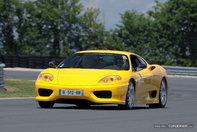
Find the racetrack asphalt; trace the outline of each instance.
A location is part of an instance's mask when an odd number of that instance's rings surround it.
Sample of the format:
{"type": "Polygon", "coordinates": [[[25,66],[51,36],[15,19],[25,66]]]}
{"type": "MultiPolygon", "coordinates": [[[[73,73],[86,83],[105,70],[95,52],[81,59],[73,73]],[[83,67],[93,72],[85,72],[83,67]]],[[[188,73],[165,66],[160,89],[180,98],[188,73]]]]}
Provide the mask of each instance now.
{"type": "MultiPolygon", "coordinates": [[[[134,132],[159,132],[157,131],[166,132],[197,132],[196,124],[197,126],[197,78],[185,78],[169,77],[169,86],[170,86],[168,102],[166,108],[160,109],[162,108],[153,109],[155,108],[149,108],[145,105],[138,105],[132,110],[118,110],[117,105],[95,105],[88,109],[79,109],[73,105],[63,104],[55,104],[55,107],[51,109],[41,109],[33,98],[11,99],[0,99],[0,132],[52,132],[56,131],[57,132],[61,131],[66,132],[134,132]],[[153,128],[156,124],[167,125],[177,124],[179,125],[184,124],[192,124],[194,128],[153,128]]],[[[25,73],[19,71],[13,73],[13,71],[7,72],[6,70],[5,74],[7,79],[17,79],[13,78],[13,74],[17,74],[18,79],[22,79],[25,73]],[[11,77],[8,75],[12,75],[11,77]]],[[[31,80],[35,80],[39,72],[32,71],[27,73],[25,78],[31,80]],[[27,75],[31,77],[29,79],[27,75]]]]}
{"type": "Polygon", "coordinates": [[[35,70],[21,69],[22,68],[18,69],[13,70],[12,68],[5,68],[4,72],[5,71],[4,75],[5,73],[5,79],[11,79],[26,80],[36,80],[39,74],[42,70],[41,69],[35,70]]]}

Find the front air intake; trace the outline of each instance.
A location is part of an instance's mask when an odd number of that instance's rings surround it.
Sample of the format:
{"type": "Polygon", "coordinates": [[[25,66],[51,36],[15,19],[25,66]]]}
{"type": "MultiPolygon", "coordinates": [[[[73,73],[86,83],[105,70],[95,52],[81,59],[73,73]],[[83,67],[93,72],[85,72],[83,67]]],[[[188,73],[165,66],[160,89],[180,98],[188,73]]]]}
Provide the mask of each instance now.
{"type": "Polygon", "coordinates": [[[94,91],[94,95],[99,98],[111,98],[112,96],[112,92],[110,91],[94,91]]]}
{"type": "Polygon", "coordinates": [[[48,89],[39,89],[38,92],[40,96],[50,96],[51,95],[53,91],[48,89]]]}

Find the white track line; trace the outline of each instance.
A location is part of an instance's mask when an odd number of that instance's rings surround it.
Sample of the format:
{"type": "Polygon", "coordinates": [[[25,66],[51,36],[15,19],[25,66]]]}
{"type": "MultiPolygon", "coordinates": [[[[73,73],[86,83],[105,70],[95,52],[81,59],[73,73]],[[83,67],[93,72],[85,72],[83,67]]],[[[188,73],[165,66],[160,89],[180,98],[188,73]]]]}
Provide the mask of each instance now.
{"type": "Polygon", "coordinates": [[[14,68],[4,68],[5,72],[6,70],[11,71],[39,71],[40,72],[44,70],[45,69],[37,69],[25,68],[21,68],[18,67],[14,68]]]}
{"type": "Polygon", "coordinates": [[[174,78],[197,78],[197,76],[189,76],[177,75],[167,75],[167,77],[174,78]]]}
{"type": "Polygon", "coordinates": [[[35,99],[35,97],[18,97],[8,98],[4,97],[6,98],[0,98],[0,100],[10,100],[23,99],[35,99]]]}

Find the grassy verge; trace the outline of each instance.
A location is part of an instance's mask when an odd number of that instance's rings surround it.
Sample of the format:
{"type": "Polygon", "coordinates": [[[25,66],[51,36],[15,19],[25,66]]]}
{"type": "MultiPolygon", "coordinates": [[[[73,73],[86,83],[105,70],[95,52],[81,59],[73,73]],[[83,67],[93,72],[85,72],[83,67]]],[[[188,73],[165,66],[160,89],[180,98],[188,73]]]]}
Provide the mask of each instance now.
{"type": "Polygon", "coordinates": [[[36,82],[32,81],[16,80],[5,80],[5,88],[8,90],[4,92],[0,92],[0,97],[31,97],[35,96],[35,85],[34,83],[36,82]]]}

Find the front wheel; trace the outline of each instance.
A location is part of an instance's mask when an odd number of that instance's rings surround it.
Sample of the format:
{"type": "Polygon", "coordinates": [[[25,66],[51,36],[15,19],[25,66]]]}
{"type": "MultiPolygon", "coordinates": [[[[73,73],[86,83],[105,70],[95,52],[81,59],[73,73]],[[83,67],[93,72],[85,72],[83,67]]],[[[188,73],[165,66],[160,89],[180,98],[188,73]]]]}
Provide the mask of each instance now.
{"type": "Polygon", "coordinates": [[[41,108],[52,108],[54,104],[54,102],[49,102],[43,101],[39,101],[38,103],[41,108]]]}
{"type": "Polygon", "coordinates": [[[152,108],[164,108],[167,102],[167,88],[166,83],[163,79],[161,82],[159,94],[159,103],[157,104],[149,104],[149,107],[152,108]]]}
{"type": "Polygon", "coordinates": [[[129,84],[126,97],[126,104],[124,105],[119,105],[121,104],[118,105],[120,109],[132,109],[134,105],[134,83],[131,81],[129,84]]]}

